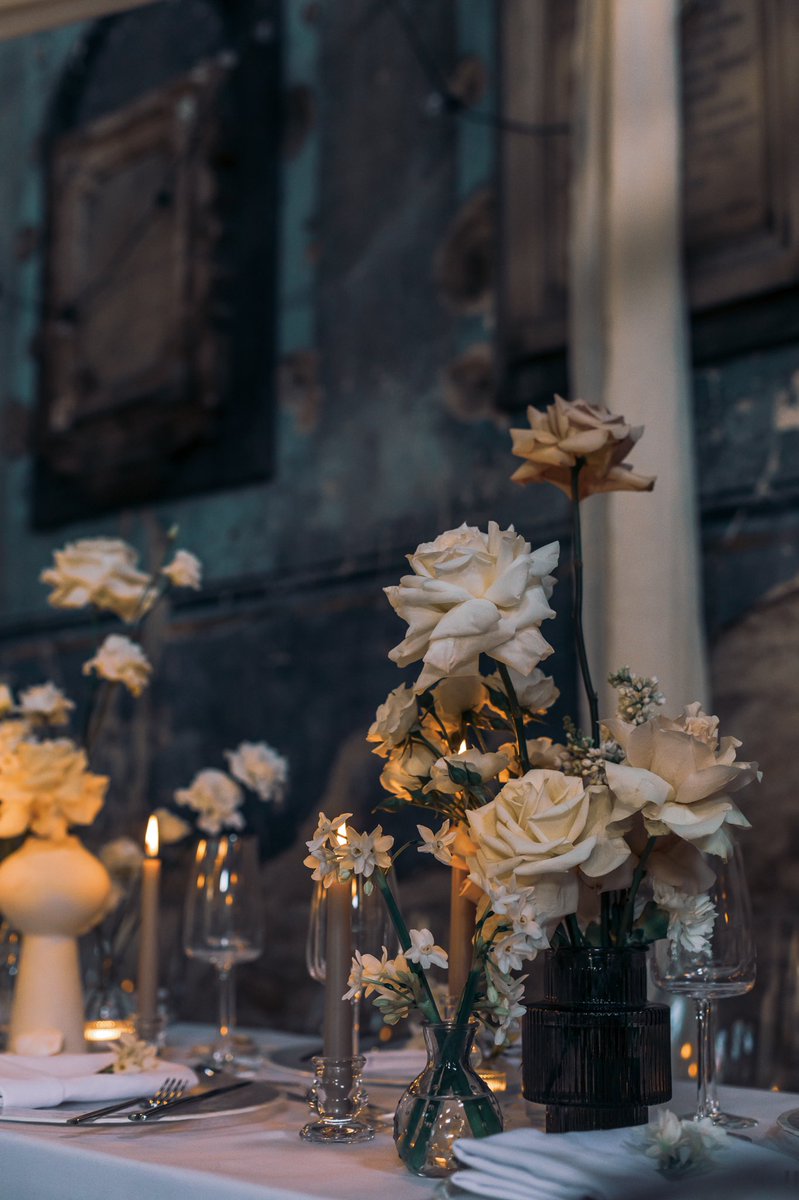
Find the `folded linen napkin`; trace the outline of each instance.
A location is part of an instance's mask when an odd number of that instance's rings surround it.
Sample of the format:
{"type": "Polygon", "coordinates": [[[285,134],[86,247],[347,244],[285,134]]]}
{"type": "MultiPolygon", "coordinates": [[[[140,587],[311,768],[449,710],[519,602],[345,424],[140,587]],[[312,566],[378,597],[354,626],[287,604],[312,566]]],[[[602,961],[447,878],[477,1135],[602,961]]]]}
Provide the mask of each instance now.
{"type": "Polygon", "coordinates": [[[400,1049],[376,1049],[367,1053],[363,1073],[365,1079],[376,1079],[389,1077],[401,1079],[406,1078],[408,1084],[422,1072],[427,1060],[427,1055],[423,1049],[409,1047],[400,1049]]]}
{"type": "Polygon", "coordinates": [[[498,1200],[661,1200],[664,1196],[682,1200],[737,1197],[758,1198],[795,1196],[795,1191],[783,1190],[791,1183],[786,1174],[786,1159],[777,1153],[730,1137],[702,1170],[677,1176],[660,1174],[654,1161],[632,1147],[641,1134],[638,1130],[624,1129],[551,1135],[532,1129],[520,1129],[479,1140],[463,1140],[456,1144],[455,1155],[468,1170],[459,1170],[450,1177],[450,1184],[464,1191],[498,1200]],[[744,1181],[755,1184],[757,1191],[735,1190],[744,1181]]]}
{"type": "Polygon", "coordinates": [[[187,1087],[194,1087],[198,1081],[193,1071],[185,1065],[160,1060],[157,1069],[138,1073],[98,1074],[115,1061],[115,1054],[109,1053],[61,1054],[46,1058],[6,1053],[0,1054],[0,1102],[3,1108],[47,1108],[71,1101],[84,1101],[101,1104],[152,1094],[170,1077],[185,1080],[187,1087]]]}

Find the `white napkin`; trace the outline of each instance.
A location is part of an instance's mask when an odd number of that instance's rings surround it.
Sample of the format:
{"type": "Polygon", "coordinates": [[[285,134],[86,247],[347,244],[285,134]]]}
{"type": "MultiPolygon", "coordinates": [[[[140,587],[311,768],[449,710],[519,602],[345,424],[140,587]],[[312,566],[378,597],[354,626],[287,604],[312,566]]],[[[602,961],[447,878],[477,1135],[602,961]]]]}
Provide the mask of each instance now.
{"type": "MultiPolygon", "coordinates": [[[[686,1198],[716,1196],[714,1175],[721,1170],[724,1178],[734,1172],[734,1178],[750,1173],[759,1186],[773,1182],[775,1196],[781,1196],[785,1178],[785,1159],[772,1151],[731,1138],[700,1173],[683,1175],[675,1188],[675,1177],[661,1175],[654,1161],[631,1147],[643,1131],[628,1129],[549,1135],[534,1129],[520,1129],[479,1140],[462,1140],[455,1145],[455,1155],[468,1169],[455,1172],[449,1181],[465,1191],[497,1200],[629,1200],[657,1200],[664,1196],[686,1198]]],[[[758,1200],[773,1192],[757,1191],[758,1200]]]]}
{"type": "Polygon", "coordinates": [[[198,1081],[193,1071],[184,1065],[159,1060],[158,1069],[139,1073],[98,1074],[113,1062],[116,1056],[112,1053],[61,1054],[48,1058],[0,1053],[0,1101],[4,1108],[46,1108],[70,1101],[95,1102],[99,1105],[153,1094],[170,1076],[186,1081],[187,1087],[194,1087],[198,1081]]]}
{"type": "Polygon", "coordinates": [[[365,1079],[386,1077],[397,1078],[407,1078],[408,1084],[421,1073],[427,1061],[426,1051],[419,1048],[404,1048],[402,1049],[376,1049],[367,1053],[363,1073],[365,1079]]]}

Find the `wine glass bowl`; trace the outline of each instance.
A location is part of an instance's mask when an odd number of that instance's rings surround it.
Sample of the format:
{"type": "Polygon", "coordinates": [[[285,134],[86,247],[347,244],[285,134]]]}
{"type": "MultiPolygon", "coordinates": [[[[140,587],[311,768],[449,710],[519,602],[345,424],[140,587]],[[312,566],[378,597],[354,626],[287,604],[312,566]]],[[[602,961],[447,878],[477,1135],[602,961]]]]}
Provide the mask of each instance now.
{"type": "Polygon", "coordinates": [[[236,1057],[233,1048],[233,1031],[235,1023],[234,970],[236,965],[256,960],[263,951],[263,930],[259,888],[257,845],[255,840],[232,833],[203,839],[198,844],[187,890],[184,913],[183,948],[189,958],[210,963],[216,969],[219,992],[219,1033],[211,1055],[216,1066],[236,1065],[236,1057]]]}

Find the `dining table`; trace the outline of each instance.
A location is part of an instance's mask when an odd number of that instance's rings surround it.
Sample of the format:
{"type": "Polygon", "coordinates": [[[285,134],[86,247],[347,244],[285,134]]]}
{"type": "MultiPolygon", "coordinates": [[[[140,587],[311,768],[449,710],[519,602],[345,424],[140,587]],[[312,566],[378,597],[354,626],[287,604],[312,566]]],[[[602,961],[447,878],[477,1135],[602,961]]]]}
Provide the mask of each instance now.
{"type": "MultiPolygon", "coordinates": [[[[415,1177],[400,1163],[392,1140],[390,1117],[400,1093],[398,1087],[368,1085],[372,1111],[378,1119],[374,1140],[354,1145],[317,1145],[300,1140],[299,1131],[309,1115],[304,1095],[310,1080],[273,1060],[313,1053],[315,1041],[290,1033],[262,1029],[251,1033],[264,1060],[256,1069],[256,1078],[274,1083],[276,1096],[261,1107],[183,1121],[84,1125],[30,1124],[0,1119],[0,1200],[420,1200],[438,1195],[438,1181],[415,1177]]],[[[799,1106],[799,1095],[747,1089],[724,1088],[724,1105],[758,1118],[758,1127],[746,1133],[759,1142],[777,1135],[776,1119],[781,1112],[799,1106]]],[[[208,1029],[179,1024],[168,1031],[168,1057],[190,1062],[208,1029]]],[[[503,1101],[507,1126],[543,1125],[543,1109],[524,1102],[516,1089],[510,1088],[503,1101]]],[[[671,1108],[690,1111],[694,1090],[689,1083],[677,1083],[671,1108]]],[[[797,1192],[799,1196],[799,1136],[797,1140],[797,1192]]]]}

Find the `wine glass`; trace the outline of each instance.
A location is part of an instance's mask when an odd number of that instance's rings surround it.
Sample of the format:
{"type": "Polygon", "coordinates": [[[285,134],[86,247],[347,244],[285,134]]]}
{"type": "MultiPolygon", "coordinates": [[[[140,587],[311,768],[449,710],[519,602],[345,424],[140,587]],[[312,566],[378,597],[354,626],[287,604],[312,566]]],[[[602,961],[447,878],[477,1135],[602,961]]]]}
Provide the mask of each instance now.
{"type": "Polygon", "coordinates": [[[729,1128],[743,1128],[757,1124],[754,1119],[721,1112],[715,1094],[715,1038],[713,1001],[750,991],[755,984],[756,960],[749,895],[740,850],[736,844],[726,862],[717,856],[705,855],[708,867],[715,873],[715,880],[708,893],[717,911],[706,949],[695,951],[666,939],[657,942],[654,959],[654,978],[657,985],[667,992],[692,998],[695,1002],[697,1023],[697,1107],[693,1120],[711,1119],[713,1123],[729,1128]]]}
{"type": "MultiPolygon", "coordinates": [[[[392,926],[382,896],[376,887],[367,895],[364,878],[354,874],[351,879],[352,913],[352,951],[374,954],[379,958],[383,945],[390,950],[395,940],[392,926]]],[[[317,982],[324,984],[326,976],[325,956],[327,916],[326,891],[322,883],[318,881],[312,895],[306,947],[306,964],[309,975],[317,982]]],[[[361,991],[352,1000],[353,1018],[353,1055],[359,1055],[361,991]]]]}
{"type": "Polygon", "coordinates": [[[235,998],[234,969],[237,964],[253,961],[262,954],[263,942],[256,839],[230,834],[202,839],[198,844],[187,892],[184,916],[183,948],[189,958],[210,962],[217,971],[219,1005],[218,1036],[211,1053],[211,1061],[217,1068],[228,1068],[238,1065],[233,1046],[235,1020],[235,998]]]}

